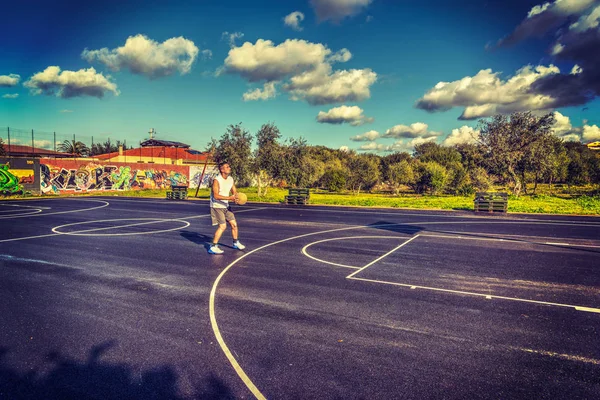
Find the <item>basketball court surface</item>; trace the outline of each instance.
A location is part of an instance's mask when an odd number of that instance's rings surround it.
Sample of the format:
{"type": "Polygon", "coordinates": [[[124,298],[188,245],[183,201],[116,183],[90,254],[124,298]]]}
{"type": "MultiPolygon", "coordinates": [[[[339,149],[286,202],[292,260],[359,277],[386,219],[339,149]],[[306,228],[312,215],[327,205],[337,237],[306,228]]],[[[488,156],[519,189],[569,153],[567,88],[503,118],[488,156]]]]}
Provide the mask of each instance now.
{"type": "Polygon", "coordinates": [[[207,201],[174,201],[110,197],[0,201],[0,398],[213,399],[235,398],[328,399],[479,399],[538,398],[598,399],[600,390],[600,218],[535,215],[493,215],[453,212],[257,204],[234,206],[244,251],[232,249],[229,227],[220,242],[224,255],[208,255],[207,246],[213,234],[207,201]]]}

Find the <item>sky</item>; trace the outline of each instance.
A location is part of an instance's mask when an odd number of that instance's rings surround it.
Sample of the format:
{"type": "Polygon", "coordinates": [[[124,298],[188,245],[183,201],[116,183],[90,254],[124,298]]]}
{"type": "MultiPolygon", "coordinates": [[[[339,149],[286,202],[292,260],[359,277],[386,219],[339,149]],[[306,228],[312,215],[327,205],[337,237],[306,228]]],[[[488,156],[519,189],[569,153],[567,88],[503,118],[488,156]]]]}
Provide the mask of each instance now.
{"type": "Polygon", "coordinates": [[[554,133],[564,139],[586,143],[600,139],[600,0],[497,0],[493,1],[441,0],[300,0],[106,1],[100,2],[28,0],[1,4],[2,25],[0,49],[0,138],[5,136],[6,127],[126,141],[129,146],[147,138],[152,127],[158,139],[181,141],[203,151],[212,138],[221,138],[229,125],[239,123],[254,135],[264,123],[275,123],[284,138],[303,138],[310,144],[386,155],[398,151],[412,152],[415,144],[431,141],[446,145],[476,141],[479,120],[496,114],[523,111],[556,114],[554,133]]]}

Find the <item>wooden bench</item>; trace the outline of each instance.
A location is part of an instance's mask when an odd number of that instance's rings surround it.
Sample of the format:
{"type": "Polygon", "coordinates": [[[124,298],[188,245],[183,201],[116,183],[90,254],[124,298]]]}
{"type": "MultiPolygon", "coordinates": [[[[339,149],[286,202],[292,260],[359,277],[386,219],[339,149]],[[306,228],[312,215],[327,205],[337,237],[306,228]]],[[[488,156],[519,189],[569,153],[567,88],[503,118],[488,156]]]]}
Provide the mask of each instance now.
{"type": "Polygon", "coordinates": [[[477,192],[474,202],[474,212],[487,212],[491,213],[498,212],[507,213],[508,194],[504,192],[477,192]]]}
{"type": "Polygon", "coordinates": [[[183,200],[187,199],[188,193],[188,186],[186,185],[171,185],[171,190],[166,192],[166,198],[170,200],[183,200]]]}
{"type": "Polygon", "coordinates": [[[308,204],[310,195],[308,188],[290,188],[287,195],[285,197],[285,204],[299,204],[303,205],[308,204]]]}

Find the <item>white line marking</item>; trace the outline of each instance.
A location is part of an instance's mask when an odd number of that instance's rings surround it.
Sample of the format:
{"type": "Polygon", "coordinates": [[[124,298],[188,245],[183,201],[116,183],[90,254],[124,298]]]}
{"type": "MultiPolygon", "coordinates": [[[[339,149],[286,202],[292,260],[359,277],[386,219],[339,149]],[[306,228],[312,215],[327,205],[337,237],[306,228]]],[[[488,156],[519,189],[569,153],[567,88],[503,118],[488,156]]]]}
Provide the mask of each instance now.
{"type": "Polygon", "coordinates": [[[348,279],[358,280],[367,282],[385,284],[397,286],[422,289],[449,293],[484,297],[488,299],[499,299],[522,302],[545,305],[573,308],[576,310],[589,312],[600,313],[600,309],[596,308],[587,307],[568,304],[548,302],[525,299],[502,296],[485,294],[473,292],[462,291],[424,286],[422,286],[393,282],[363,278],[351,277],[349,275],[348,279]]]}
{"type": "Polygon", "coordinates": [[[149,220],[149,218],[126,218],[124,219],[119,219],[99,220],[75,223],[67,224],[55,227],[52,231],[61,235],[86,236],[125,236],[160,233],[183,229],[191,225],[189,222],[178,219],[153,219],[148,222],[143,222],[124,225],[120,225],[98,228],[93,228],[84,230],[68,232],[62,232],[58,229],[70,226],[104,222],[141,220],[149,220]],[[86,232],[95,232],[105,230],[115,229],[159,223],[166,222],[174,222],[173,221],[182,222],[184,226],[167,229],[148,232],[135,232],[125,233],[103,234],[95,234],[87,235],[86,232]]]}
{"type": "Polygon", "coordinates": [[[331,241],[344,240],[353,239],[376,238],[388,238],[399,239],[402,237],[396,236],[375,236],[369,235],[371,236],[359,236],[347,237],[331,238],[313,242],[304,246],[301,252],[306,256],[316,261],[328,264],[347,268],[356,269],[360,269],[361,267],[352,266],[326,261],[315,257],[311,255],[307,252],[307,248],[319,243],[331,241]]]}
{"type": "Polygon", "coordinates": [[[58,234],[47,234],[45,235],[41,235],[25,237],[8,239],[4,239],[0,240],[0,243],[7,242],[23,240],[40,238],[56,236],[60,235],[58,234]]]}
{"type": "Polygon", "coordinates": [[[568,243],[552,242],[545,242],[545,244],[550,245],[555,245],[570,246],[570,244],[568,243]]]}
{"type": "Polygon", "coordinates": [[[11,207],[27,208],[42,209],[51,209],[51,207],[50,207],[30,206],[18,204],[0,204],[0,206],[11,207]]]}
{"type": "Polygon", "coordinates": [[[411,242],[413,240],[420,236],[417,234],[404,242],[395,248],[366,265],[358,270],[347,276],[347,278],[351,278],[355,275],[359,273],[377,262],[391,254],[400,248],[411,242]]]}
{"type": "Polygon", "coordinates": [[[31,215],[31,214],[12,216],[6,216],[0,217],[0,219],[12,219],[29,217],[33,217],[53,215],[72,213],[78,212],[89,211],[106,207],[110,204],[106,201],[98,200],[92,200],[70,199],[63,199],[61,200],[77,201],[96,202],[105,203],[100,206],[83,209],[63,211],[58,212],[44,213],[37,214],[31,215]]]}

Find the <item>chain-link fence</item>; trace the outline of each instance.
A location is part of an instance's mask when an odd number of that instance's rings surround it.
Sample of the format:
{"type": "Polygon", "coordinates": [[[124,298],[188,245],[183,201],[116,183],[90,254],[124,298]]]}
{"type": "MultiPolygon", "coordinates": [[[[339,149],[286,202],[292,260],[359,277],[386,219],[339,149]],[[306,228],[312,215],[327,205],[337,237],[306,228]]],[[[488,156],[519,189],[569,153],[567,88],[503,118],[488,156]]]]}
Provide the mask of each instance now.
{"type": "Polygon", "coordinates": [[[87,136],[75,134],[66,134],[54,132],[47,132],[31,129],[24,129],[9,127],[0,128],[0,137],[3,149],[6,156],[17,156],[26,153],[33,155],[37,154],[41,154],[50,156],[54,153],[72,154],[74,156],[92,156],[111,152],[118,151],[118,146],[122,145],[127,149],[127,144],[125,140],[117,140],[104,136],[87,136]]]}

